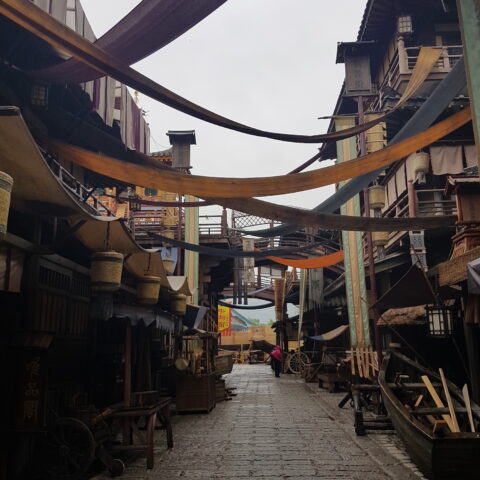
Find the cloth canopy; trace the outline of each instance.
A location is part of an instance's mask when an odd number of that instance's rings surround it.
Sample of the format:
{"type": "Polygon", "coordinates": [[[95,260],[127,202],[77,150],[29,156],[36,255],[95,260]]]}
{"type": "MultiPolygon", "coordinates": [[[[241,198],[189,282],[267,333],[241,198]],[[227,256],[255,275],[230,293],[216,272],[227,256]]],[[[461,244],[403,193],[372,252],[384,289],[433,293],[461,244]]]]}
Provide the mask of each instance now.
{"type": "Polygon", "coordinates": [[[119,304],[115,304],[113,307],[113,319],[128,320],[132,326],[136,326],[139,322],[143,321],[144,325],[147,326],[154,324],[159,328],[167,332],[172,333],[174,332],[174,322],[171,317],[167,312],[159,312],[141,307],[119,304]]]}
{"type": "Polygon", "coordinates": [[[121,181],[139,186],[204,197],[217,198],[254,197],[292,193],[320,187],[336,183],[385,167],[442,138],[469,122],[471,118],[470,108],[466,108],[418,134],[401,142],[359,158],[347,161],[331,166],[297,174],[258,178],[231,178],[196,176],[172,170],[158,169],[129,163],[56,140],[47,140],[48,145],[59,157],[73,162],[95,172],[121,181]]]}
{"type": "Polygon", "coordinates": [[[339,263],[344,260],[344,254],[343,250],[327,255],[305,259],[296,260],[292,259],[286,259],[273,256],[269,256],[266,258],[275,262],[286,266],[304,269],[310,269],[325,268],[339,263]]]}
{"type": "Polygon", "coordinates": [[[88,248],[93,251],[104,251],[108,237],[109,246],[125,256],[124,267],[136,277],[143,277],[146,273],[160,277],[163,286],[173,291],[191,296],[192,290],[186,277],[167,276],[161,256],[160,249],[143,249],[134,239],[124,222],[115,217],[99,216],[96,210],[69,191],[53,173],[31,135],[17,107],[0,107],[0,170],[5,171],[14,178],[14,186],[12,190],[12,207],[35,214],[47,213],[65,218],[71,225],[73,234],[88,248]]]}
{"type": "Polygon", "coordinates": [[[348,330],[349,326],[347,325],[342,325],[333,330],[332,330],[321,335],[306,337],[308,338],[315,341],[323,342],[327,342],[336,338],[348,330]]]}
{"type": "Polygon", "coordinates": [[[206,314],[209,308],[204,306],[199,306],[187,304],[186,314],[183,318],[183,325],[191,329],[198,329],[206,314]]]}
{"type": "Polygon", "coordinates": [[[426,277],[425,273],[417,265],[412,265],[408,271],[401,277],[399,281],[388,290],[375,304],[370,307],[382,311],[394,308],[400,308],[437,303],[431,286],[426,277]]]}
{"type": "MultiPolygon", "coordinates": [[[[466,88],[467,83],[463,57],[454,66],[451,71],[439,84],[418,110],[392,139],[388,145],[392,145],[401,141],[428,128],[448,106],[456,96],[466,88]]],[[[315,212],[333,213],[356,194],[360,192],[372,182],[382,173],[383,168],[352,179],[337,190],[334,194],[311,210],[315,212]]],[[[286,235],[293,232],[302,227],[294,221],[289,221],[290,225],[287,224],[271,228],[247,231],[243,233],[260,237],[272,237],[286,235]]]]}
{"type": "Polygon", "coordinates": [[[148,233],[151,237],[159,240],[164,243],[169,244],[189,250],[208,255],[235,258],[264,258],[272,254],[289,254],[307,251],[315,248],[319,244],[310,244],[300,247],[271,249],[263,251],[247,251],[233,250],[209,247],[173,239],[154,233],[148,233]]]}
{"type": "MultiPolygon", "coordinates": [[[[380,116],[373,121],[344,130],[321,135],[299,135],[285,134],[265,131],[244,125],[212,112],[185,99],[147,78],[118,60],[101,48],[69,29],[34,5],[27,0],[0,0],[0,13],[52,45],[66,51],[83,63],[105,75],[109,75],[117,80],[146,95],[171,107],[205,121],[227,128],[248,134],[285,141],[301,143],[318,143],[331,140],[337,140],[349,137],[365,131],[380,122],[384,117],[380,116]]],[[[397,108],[407,101],[423,83],[438,60],[439,54],[438,49],[424,48],[420,52],[414,72],[404,94],[398,102],[397,108]]]]}
{"type": "Polygon", "coordinates": [[[238,305],[230,304],[224,301],[220,300],[218,300],[219,305],[221,305],[232,309],[236,309],[253,310],[269,308],[275,306],[274,302],[269,301],[264,304],[258,305],[238,305]]]}
{"type": "MultiPolygon", "coordinates": [[[[170,43],[201,21],[227,1],[225,0],[143,0],[127,15],[94,43],[127,65],[131,65],[146,57],[170,43]]],[[[52,83],[82,83],[98,78],[103,75],[96,70],[75,59],[70,59],[60,64],[32,72],[36,79],[52,83]]]]}

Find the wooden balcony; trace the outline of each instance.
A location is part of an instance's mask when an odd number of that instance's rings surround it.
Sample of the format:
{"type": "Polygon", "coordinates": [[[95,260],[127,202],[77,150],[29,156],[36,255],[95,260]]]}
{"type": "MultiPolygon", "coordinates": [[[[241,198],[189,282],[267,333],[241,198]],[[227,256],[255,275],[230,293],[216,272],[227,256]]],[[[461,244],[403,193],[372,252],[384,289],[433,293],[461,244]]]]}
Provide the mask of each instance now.
{"type": "MultiPolygon", "coordinates": [[[[387,107],[387,100],[395,92],[402,94],[409,80],[415,66],[417,62],[421,46],[406,47],[403,37],[399,37],[397,43],[397,47],[390,62],[386,64],[379,74],[377,80],[379,96],[373,107],[374,111],[382,110],[387,107]]],[[[446,46],[435,46],[429,47],[441,50],[441,56],[437,62],[425,83],[417,92],[417,96],[427,96],[433,88],[436,83],[444,78],[452,69],[455,64],[463,55],[463,45],[448,45],[446,46]]]]}

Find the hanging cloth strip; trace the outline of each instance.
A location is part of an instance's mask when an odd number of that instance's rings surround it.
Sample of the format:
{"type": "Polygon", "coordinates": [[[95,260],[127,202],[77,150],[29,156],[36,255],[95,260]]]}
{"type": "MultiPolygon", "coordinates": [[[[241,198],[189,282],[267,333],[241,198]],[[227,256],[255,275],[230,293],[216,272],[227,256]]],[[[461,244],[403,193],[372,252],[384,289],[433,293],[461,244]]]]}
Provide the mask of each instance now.
{"type": "Polygon", "coordinates": [[[195,208],[213,205],[216,204],[212,201],[202,200],[194,202],[184,202],[174,201],[170,202],[166,201],[148,200],[143,199],[125,198],[120,197],[115,195],[103,194],[102,196],[113,198],[120,202],[128,202],[130,203],[150,206],[163,207],[191,208],[195,208]]]}
{"type": "Polygon", "coordinates": [[[55,140],[45,140],[51,149],[61,157],[93,171],[122,181],[129,184],[213,199],[217,197],[227,198],[256,197],[298,192],[340,182],[387,166],[446,136],[471,120],[470,108],[466,108],[440,122],[427,130],[396,144],[362,157],[327,167],[297,174],[258,178],[229,178],[198,176],[175,171],[155,169],[122,161],[55,140]]]}
{"type": "Polygon", "coordinates": [[[296,253],[309,251],[318,247],[318,244],[309,244],[301,247],[283,248],[272,249],[261,251],[253,251],[231,250],[211,247],[207,247],[169,238],[155,233],[149,232],[150,237],[165,243],[188,250],[208,255],[235,258],[264,258],[270,255],[287,255],[296,253]]]}
{"type": "Polygon", "coordinates": [[[217,304],[233,309],[254,310],[269,308],[274,306],[274,302],[269,302],[264,304],[258,305],[247,306],[243,305],[235,305],[227,303],[219,299],[217,304]]]}
{"type": "MultiPolygon", "coordinates": [[[[0,13],[30,32],[54,46],[66,51],[81,62],[98,71],[103,75],[108,75],[157,101],[190,115],[213,124],[248,134],[263,137],[284,141],[300,143],[319,143],[327,141],[344,139],[358,134],[371,128],[384,118],[380,117],[370,122],[340,131],[317,135],[301,135],[285,134],[265,131],[244,125],[217,114],[193,103],[160,85],[121,62],[96,45],[90,42],[49,15],[27,0],[0,0],[0,13]]],[[[439,58],[440,53],[439,49],[426,48],[421,50],[417,63],[405,93],[398,102],[396,109],[407,101],[425,80],[439,58]]]]}
{"type": "MultiPolygon", "coordinates": [[[[132,65],[167,45],[197,24],[226,2],[226,0],[144,0],[99,39],[95,42],[96,46],[103,49],[126,65],[132,65]]],[[[53,83],[83,83],[103,76],[97,70],[88,66],[76,59],[72,58],[60,64],[35,71],[30,73],[38,80],[53,83]]]]}
{"type": "Polygon", "coordinates": [[[328,214],[279,205],[251,198],[231,199],[216,198],[215,201],[220,205],[252,215],[297,225],[315,227],[327,230],[352,231],[380,231],[384,232],[420,230],[444,228],[454,225],[457,220],[457,215],[445,216],[434,216],[403,218],[362,217],[332,214],[328,214]]]}
{"type": "Polygon", "coordinates": [[[344,260],[344,254],[343,250],[330,254],[322,256],[303,259],[298,260],[281,258],[273,256],[268,256],[267,259],[273,261],[277,263],[285,266],[303,269],[309,269],[326,268],[338,264],[344,260]]]}
{"type": "MultiPolygon", "coordinates": [[[[390,143],[390,146],[427,129],[448,106],[456,96],[466,89],[467,83],[463,57],[455,65],[452,70],[440,83],[419,109],[393,138],[390,143]]],[[[383,169],[380,169],[353,179],[345,184],[331,196],[310,211],[319,213],[333,213],[351,198],[360,192],[372,182],[382,173],[383,169]]],[[[272,237],[290,234],[302,227],[294,221],[288,224],[266,229],[246,231],[241,231],[242,233],[260,237],[272,237]]]]}

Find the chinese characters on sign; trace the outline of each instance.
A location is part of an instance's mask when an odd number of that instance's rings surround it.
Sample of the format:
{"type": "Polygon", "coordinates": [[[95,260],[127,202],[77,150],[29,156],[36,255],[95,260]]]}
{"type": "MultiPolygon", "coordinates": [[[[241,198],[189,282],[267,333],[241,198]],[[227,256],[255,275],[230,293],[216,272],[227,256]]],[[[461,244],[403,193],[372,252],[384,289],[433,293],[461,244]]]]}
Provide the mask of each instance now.
{"type": "Polygon", "coordinates": [[[218,305],[218,332],[223,336],[232,336],[231,319],[231,309],[222,305],[218,305]]]}

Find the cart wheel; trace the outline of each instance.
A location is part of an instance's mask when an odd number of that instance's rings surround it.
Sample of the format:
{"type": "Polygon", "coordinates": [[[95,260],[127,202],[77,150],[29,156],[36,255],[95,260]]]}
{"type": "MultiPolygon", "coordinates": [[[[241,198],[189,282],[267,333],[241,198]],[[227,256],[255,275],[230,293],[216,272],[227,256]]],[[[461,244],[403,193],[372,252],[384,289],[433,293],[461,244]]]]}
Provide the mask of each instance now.
{"type": "Polygon", "coordinates": [[[57,452],[55,460],[48,469],[49,478],[61,480],[75,480],[87,472],[87,471],[94,461],[95,455],[96,442],[90,429],[81,421],[75,418],[65,417],[57,419],[48,432],[48,440],[51,446],[55,447],[57,452]]]}
{"type": "Polygon", "coordinates": [[[113,459],[109,467],[109,471],[112,476],[113,477],[122,475],[125,471],[126,467],[124,462],[118,458],[114,458],[116,459],[113,459]]]}
{"type": "Polygon", "coordinates": [[[296,352],[289,355],[287,360],[288,364],[288,368],[292,373],[296,374],[300,374],[303,370],[306,363],[309,363],[309,357],[305,353],[301,352],[296,352]]]}

